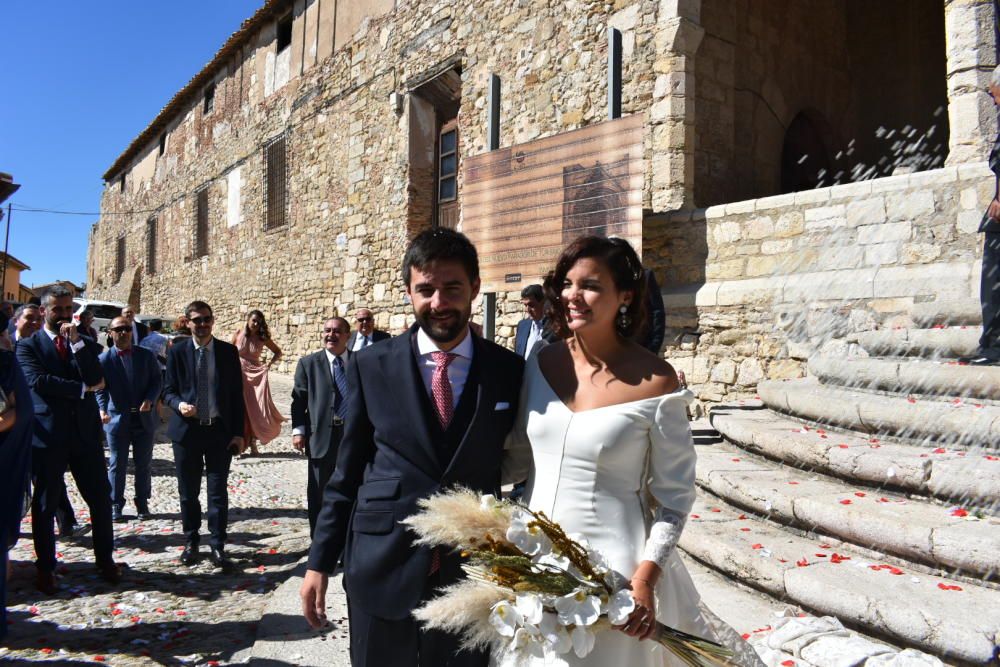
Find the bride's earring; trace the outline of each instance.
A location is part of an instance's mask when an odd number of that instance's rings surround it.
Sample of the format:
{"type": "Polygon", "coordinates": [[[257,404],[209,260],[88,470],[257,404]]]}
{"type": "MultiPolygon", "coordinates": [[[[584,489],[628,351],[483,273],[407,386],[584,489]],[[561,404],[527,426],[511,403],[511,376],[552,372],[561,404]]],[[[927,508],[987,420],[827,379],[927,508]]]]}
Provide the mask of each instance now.
{"type": "Polygon", "coordinates": [[[622,304],[619,309],[619,314],[616,320],[616,325],[620,333],[624,334],[624,332],[628,330],[632,322],[632,318],[627,314],[628,310],[628,304],[622,304]]]}

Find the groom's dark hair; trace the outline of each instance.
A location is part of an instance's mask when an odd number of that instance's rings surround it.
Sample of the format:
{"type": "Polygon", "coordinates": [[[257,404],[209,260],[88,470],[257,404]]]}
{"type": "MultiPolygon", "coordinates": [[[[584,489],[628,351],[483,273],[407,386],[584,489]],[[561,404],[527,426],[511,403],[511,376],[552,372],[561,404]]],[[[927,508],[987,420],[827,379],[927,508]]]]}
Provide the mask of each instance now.
{"type": "Polygon", "coordinates": [[[479,279],[478,255],[476,249],[466,236],[459,232],[446,228],[434,228],[420,233],[411,242],[405,254],[402,269],[402,277],[405,286],[409,287],[412,268],[422,269],[435,262],[442,261],[456,261],[462,264],[471,283],[479,279]]]}

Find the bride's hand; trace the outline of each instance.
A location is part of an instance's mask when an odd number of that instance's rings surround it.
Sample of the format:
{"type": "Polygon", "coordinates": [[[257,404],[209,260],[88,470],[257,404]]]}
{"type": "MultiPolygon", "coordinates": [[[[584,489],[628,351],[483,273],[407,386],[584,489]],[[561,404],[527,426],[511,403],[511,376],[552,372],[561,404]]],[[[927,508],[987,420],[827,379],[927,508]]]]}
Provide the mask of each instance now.
{"type": "Polygon", "coordinates": [[[621,631],[633,637],[643,640],[651,638],[656,630],[655,605],[653,588],[644,580],[633,579],[631,584],[632,589],[631,593],[636,605],[625,624],[617,627],[621,631]]]}

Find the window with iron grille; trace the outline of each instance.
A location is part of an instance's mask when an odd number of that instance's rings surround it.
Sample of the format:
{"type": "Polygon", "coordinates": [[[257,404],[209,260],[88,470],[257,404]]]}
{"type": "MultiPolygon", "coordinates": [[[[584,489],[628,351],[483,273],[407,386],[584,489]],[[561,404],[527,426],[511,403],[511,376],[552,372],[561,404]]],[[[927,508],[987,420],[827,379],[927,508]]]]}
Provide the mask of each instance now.
{"type": "Polygon", "coordinates": [[[264,182],[264,229],[269,230],[284,225],[286,221],[286,215],[287,199],[286,194],[287,172],[285,136],[282,136],[265,145],[263,158],[265,171],[264,182]]]}
{"type": "Polygon", "coordinates": [[[196,219],[195,242],[195,257],[202,257],[209,254],[208,243],[208,187],[200,189],[196,194],[196,219]]]}
{"type": "Polygon", "coordinates": [[[124,236],[117,238],[116,247],[115,282],[121,279],[125,269],[126,249],[126,240],[124,236]]]}
{"type": "Polygon", "coordinates": [[[151,275],[156,273],[157,267],[157,217],[152,217],[147,220],[147,247],[146,272],[151,275]]]}

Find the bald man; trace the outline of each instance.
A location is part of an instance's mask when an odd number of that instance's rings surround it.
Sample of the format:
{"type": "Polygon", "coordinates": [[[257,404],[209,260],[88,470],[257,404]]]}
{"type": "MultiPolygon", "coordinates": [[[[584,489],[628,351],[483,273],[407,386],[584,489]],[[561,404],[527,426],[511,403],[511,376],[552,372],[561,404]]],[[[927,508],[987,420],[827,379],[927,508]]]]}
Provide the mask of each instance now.
{"type": "Polygon", "coordinates": [[[381,341],[390,339],[392,337],[387,332],[375,329],[373,312],[370,309],[364,308],[356,310],[355,317],[356,330],[351,336],[347,345],[347,349],[353,352],[358,351],[364,348],[381,341]]]}

